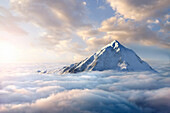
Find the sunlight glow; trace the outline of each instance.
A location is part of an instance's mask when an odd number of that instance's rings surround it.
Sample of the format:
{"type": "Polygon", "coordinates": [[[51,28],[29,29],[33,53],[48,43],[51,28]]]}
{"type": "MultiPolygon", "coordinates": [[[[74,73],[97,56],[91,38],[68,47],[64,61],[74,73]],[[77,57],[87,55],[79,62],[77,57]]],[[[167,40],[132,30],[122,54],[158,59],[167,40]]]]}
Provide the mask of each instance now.
{"type": "Polygon", "coordinates": [[[0,63],[4,63],[15,62],[17,58],[17,50],[15,46],[9,43],[5,42],[0,42],[0,63]]]}

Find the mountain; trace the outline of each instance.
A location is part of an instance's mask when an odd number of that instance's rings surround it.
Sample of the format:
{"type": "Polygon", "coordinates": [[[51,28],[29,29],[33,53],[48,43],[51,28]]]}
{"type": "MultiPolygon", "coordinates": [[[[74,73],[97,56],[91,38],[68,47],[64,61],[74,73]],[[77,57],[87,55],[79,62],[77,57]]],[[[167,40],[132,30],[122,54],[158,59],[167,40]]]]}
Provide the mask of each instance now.
{"type": "Polygon", "coordinates": [[[133,50],[127,48],[122,45],[116,40],[114,40],[114,41],[104,47],[99,51],[95,53],[91,56],[81,61],[82,62],[72,64],[68,66],[63,67],[60,71],[62,74],[67,73],[74,73],[86,71],[100,71],[109,70],[126,71],[130,72],[133,71],[156,71],[150,67],[152,66],[150,66],[138,56],[136,54],[133,50]]]}

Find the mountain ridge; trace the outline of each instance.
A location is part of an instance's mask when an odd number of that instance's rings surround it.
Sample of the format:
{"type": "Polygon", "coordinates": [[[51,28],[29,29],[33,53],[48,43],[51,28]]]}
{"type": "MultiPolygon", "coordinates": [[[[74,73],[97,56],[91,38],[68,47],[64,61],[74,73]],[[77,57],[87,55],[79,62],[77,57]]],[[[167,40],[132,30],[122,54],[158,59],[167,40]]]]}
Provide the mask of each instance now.
{"type": "Polygon", "coordinates": [[[113,41],[105,46],[100,50],[89,57],[77,63],[72,64],[68,66],[66,66],[61,69],[60,70],[61,74],[68,73],[74,73],[86,71],[101,71],[108,70],[127,71],[129,72],[134,71],[156,71],[144,61],[132,50],[125,47],[116,40],[113,41]]]}

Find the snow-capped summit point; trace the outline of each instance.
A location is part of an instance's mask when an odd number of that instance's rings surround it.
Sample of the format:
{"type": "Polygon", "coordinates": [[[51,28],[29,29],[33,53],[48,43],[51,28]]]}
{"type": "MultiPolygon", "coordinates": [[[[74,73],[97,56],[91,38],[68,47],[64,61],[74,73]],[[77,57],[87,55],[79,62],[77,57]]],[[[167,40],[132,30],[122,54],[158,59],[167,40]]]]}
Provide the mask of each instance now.
{"type": "Polygon", "coordinates": [[[103,47],[101,50],[106,48],[111,47],[116,50],[117,53],[120,49],[120,47],[125,47],[123,46],[116,40],[114,40],[114,41],[103,47]]]}
{"type": "Polygon", "coordinates": [[[122,45],[116,40],[114,40],[114,41],[107,45],[102,48],[102,49],[95,53],[91,56],[85,59],[78,63],[72,64],[68,66],[63,67],[60,71],[62,74],[65,73],[74,73],[86,71],[100,71],[109,70],[126,71],[151,71],[155,72],[155,70],[150,67],[147,63],[140,59],[140,57],[136,55],[136,53],[130,49],[127,48],[122,45]]]}

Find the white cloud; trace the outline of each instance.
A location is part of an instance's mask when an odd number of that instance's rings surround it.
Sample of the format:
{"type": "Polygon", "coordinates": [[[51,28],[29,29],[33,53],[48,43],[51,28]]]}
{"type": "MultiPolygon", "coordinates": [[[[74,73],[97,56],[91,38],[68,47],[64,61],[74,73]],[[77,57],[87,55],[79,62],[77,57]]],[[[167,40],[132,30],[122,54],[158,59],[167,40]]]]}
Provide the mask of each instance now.
{"type": "MultiPolygon", "coordinates": [[[[42,34],[38,37],[36,37],[36,43],[32,44],[35,46],[39,46],[42,50],[42,48],[46,48],[53,51],[58,52],[57,56],[63,56],[63,52],[68,53],[70,54],[66,54],[72,56],[77,54],[83,48],[79,47],[76,47],[82,45],[82,43],[80,43],[82,39],[78,37],[77,32],[77,31],[85,28],[91,25],[85,20],[87,20],[86,13],[86,7],[84,6],[86,2],[84,2],[77,0],[35,0],[11,0],[10,2],[11,8],[16,14],[17,16],[22,17],[23,21],[28,23],[28,22],[35,26],[36,26],[40,27],[37,29],[41,29],[43,30],[42,34]]],[[[72,59],[68,59],[69,62],[72,59]]]]}
{"type": "MultiPolygon", "coordinates": [[[[23,109],[25,109],[25,112],[30,112],[28,111],[39,113],[41,112],[46,113],[46,112],[53,113],[69,113],[67,112],[74,113],[85,113],[104,112],[110,112],[114,111],[118,113],[121,113],[126,111],[130,113],[140,112],[140,109],[136,106],[130,103],[116,95],[103,91],[97,90],[70,90],[72,91],[67,91],[59,93],[55,95],[52,95],[47,98],[45,98],[38,100],[34,103],[28,106],[22,105],[18,107],[14,107],[10,110],[13,111],[15,111],[13,113],[17,112],[18,113],[22,112],[23,109]]],[[[5,110],[4,113],[6,112],[5,110]]]]}
{"type": "MultiPolygon", "coordinates": [[[[144,113],[150,113],[154,112],[159,113],[167,113],[170,109],[170,100],[169,96],[170,90],[170,83],[169,74],[167,74],[169,68],[165,64],[165,67],[159,67],[159,71],[162,73],[138,72],[128,72],[130,73],[122,72],[109,71],[95,72],[86,72],[74,74],[59,75],[57,74],[37,74],[32,71],[41,68],[37,65],[33,66],[25,65],[23,66],[14,68],[17,69],[7,76],[1,76],[0,90],[0,102],[1,106],[0,109],[0,113],[21,113],[26,112],[47,113],[63,113],[67,112],[80,113],[80,112],[85,113],[105,112],[109,113],[111,112],[122,113],[126,112],[133,113],[139,112],[144,113]],[[25,72],[22,70],[28,70],[25,72]]],[[[47,66],[52,68],[51,71],[56,66],[47,64],[41,69],[46,69],[48,70],[47,66]]],[[[10,68],[3,67],[3,71],[5,68],[9,73],[10,68]]]]}
{"type": "MultiPolygon", "coordinates": [[[[151,28],[153,27],[147,27],[154,23],[157,24],[161,24],[157,19],[153,21],[154,20],[150,20],[146,21],[149,23],[139,22],[137,22],[133,20],[124,18],[124,17],[120,15],[117,15],[115,16],[103,21],[100,28],[94,32],[94,30],[85,31],[80,33],[84,40],[85,39],[86,43],[88,46],[87,50],[95,50],[109,43],[115,39],[121,42],[126,44],[129,43],[139,43],[146,46],[155,46],[166,48],[170,48],[169,41],[168,33],[164,32],[164,34],[160,34],[162,35],[160,37],[159,31],[153,31],[151,28]],[[92,34],[92,37],[88,38],[90,34],[92,34]],[[99,33],[101,37],[98,37],[99,33]]],[[[162,28],[165,30],[163,31],[168,31],[169,27],[169,25],[162,25],[162,28]]]]}
{"type": "Polygon", "coordinates": [[[21,36],[22,37],[24,37],[28,35],[28,33],[22,28],[17,24],[22,21],[21,18],[18,17],[12,14],[8,9],[1,6],[0,7],[0,32],[1,30],[0,35],[0,41],[7,41],[7,40],[12,42],[12,41],[14,42],[16,40],[22,40],[21,36]],[[12,37],[14,38],[11,38],[12,37]]]}
{"type": "Polygon", "coordinates": [[[108,0],[106,1],[110,3],[110,4],[113,9],[114,10],[115,10],[119,13],[123,15],[124,15],[125,18],[129,18],[137,20],[140,20],[148,18],[156,17],[160,17],[166,14],[168,14],[169,1],[167,0],[141,0],[143,1],[139,0],[108,0]]]}
{"type": "Polygon", "coordinates": [[[14,16],[9,10],[5,8],[0,6],[0,13],[1,11],[0,16],[0,28],[1,32],[7,32],[7,33],[9,32],[13,34],[18,36],[22,36],[27,35],[27,32],[25,31],[20,27],[19,26],[17,23],[21,21],[21,18],[14,16]]]}
{"type": "MultiPolygon", "coordinates": [[[[143,45],[151,46],[155,46],[169,48],[169,28],[168,20],[169,16],[167,13],[167,8],[168,0],[156,0],[142,0],[144,1],[136,0],[106,0],[111,6],[114,10],[116,7],[116,12],[115,16],[107,19],[102,22],[100,27],[96,28],[95,23],[89,23],[95,20],[89,20],[88,16],[89,10],[87,5],[88,1],[78,0],[14,0],[10,0],[10,11],[4,8],[0,8],[0,10],[2,13],[0,20],[0,29],[3,30],[0,34],[1,35],[0,40],[6,40],[6,37],[9,37],[12,41],[13,34],[30,35],[19,27],[18,22],[24,28],[31,31],[33,33],[37,36],[23,38],[23,42],[29,43],[28,45],[32,44],[30,51],[34,51],[32,50],[36,48],[38,49],[34,52],[40,54],[39,50],[43,55],[42,56],[50,56],[54,61],[61,62],[70,62],[74,59],[79,59],[90,54],[101,47],[110,42],[116,39],[122,43],[139,43],[143,45]],[[27,29],[28,22],[34,29],[27,29]],[[151,30],[158,27],[157,26],[161,27],[159,30],[151,30]],[[4,32],[12,33],[7,36],[4,32]],[[156,23],[156,27],[149,24],[156,23]],[[62,60],[67,58],[67,61],[62,60]],[[37,31],[33,31],[36,29],[37,27],[37,31]],[[42,35],[37,35],[40,33],[42,35]],[[48,53],[46,55],[44,53],[48,53]],[[11,15],[14,14],[15,16],[11,15]],[[51,56],[53,55],[56,57],[51,56]]],[[[100,9],[104,9],[104,6],[99,6],[100,9]]],[[[41,62],[48,59],[42,58],[41,62]]],[[[20,39],[15,37],[14,37],[13,40],[20,39]]]]}
{"type": "Polygon", "coordinates": [[[151,1],[146,0],[140,1],[142,0],[107,0],[107,1],[116,13],[115,16],[109,18],[103,21],[98,29],[94,30],[89,30],[89,29],[82,32],[79,32],[79,34],[85,41],[88,47],[87,46],[86,50],[96,50],[101,47],[105,45],[115,39],[121,42],[122,43],[140,43],[141,45],[148,46],[156,46],[162,48],[170,48],[169,41],[170,43],[169,36],[169,32],[168,34],[169,29],[168,18],[169,18],[168,13],[168,5],[169,1],[167,0],[149,0],[151,1]]]}

